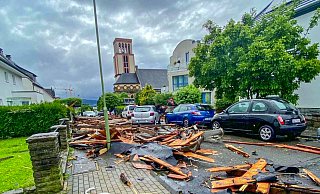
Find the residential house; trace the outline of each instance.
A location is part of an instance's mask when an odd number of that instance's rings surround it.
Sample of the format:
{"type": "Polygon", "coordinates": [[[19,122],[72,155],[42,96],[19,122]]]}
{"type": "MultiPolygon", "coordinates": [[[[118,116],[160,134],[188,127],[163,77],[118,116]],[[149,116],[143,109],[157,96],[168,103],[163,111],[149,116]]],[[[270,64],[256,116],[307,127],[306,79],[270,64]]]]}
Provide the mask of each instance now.
{"type": "MultiPolygon", "coordinates": [[[[190,39],[186,39],[178,43],[178,44],[175,48],[170,59],[170,65],[169,63],[167,70],[168,68],[167,77],[169,86],[168,88],[169,92],[173,92],[177,90],[182,87],[189,85],[187,84],[192,84],[194,80],[194,77],[189,76],[189,73],[188,66],[190,62],[191,58],[195,56],[195,54],[193,50],[197,45],[200,41],[198,41],[190,39]]],[[[215,92],[202,89],[201,88],[202,103],[213,104],[214,102],[214,93],[215,92]]]]}
{"type": "Polygon", "coordinates": [[[54,100],[54,91],[51,89],[44,89],[36,80],[37,76],[33,73],[21,67],[12,61],[11,55],[4,55],[3,51],[4,50],[0,49],[0,105],[27,105],[35,103],[50,102],[54,100]]]}
{"type": "MultiPolygon", "coordinates": [[[[302,83],[300,87],[296,92],[299,96],[299,99],[297,107],[302,108],[320,108],[320,74],[310,83],[302,83]]],[[[320,0],[301,0],[295,10],[295,16],[294,16],[300,26],[301,25],[305,30],[308,28],[311,18],[315,13],[317,8],[320,8],[320,0]]],[[[280,0],[272,0],[258,15],[257,13],[256,19],[259,19],[262,15],[270,13],[276,7],[280,5],[284,1],[280,0]]],[[[306,37],[310,38],[312,43],[320,43],[320,24],[311,29],[306,37]]],[[[287,1],[286,1],[288,5],[294,2],[291,0],[287,1]]],[[[318,57],[320,60],[320,55],[318,57]]]]}

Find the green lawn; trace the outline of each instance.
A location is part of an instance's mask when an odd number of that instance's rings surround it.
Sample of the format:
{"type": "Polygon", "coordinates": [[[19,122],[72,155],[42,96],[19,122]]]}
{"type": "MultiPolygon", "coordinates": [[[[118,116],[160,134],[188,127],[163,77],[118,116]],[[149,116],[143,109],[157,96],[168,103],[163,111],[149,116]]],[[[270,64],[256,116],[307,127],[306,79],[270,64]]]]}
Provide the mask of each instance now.
{"type": "Polygon", "coordinates": [[[0,140],[0,193],[10,190],[20,188],[30,187],[30,186],[34,185],[32,165],[26,141],[26,137],[21,138],[17,138],[2,140],[0,140]],[[4,158],[9,156],[13,156],[13,158],[2,160],[4,158]]]}

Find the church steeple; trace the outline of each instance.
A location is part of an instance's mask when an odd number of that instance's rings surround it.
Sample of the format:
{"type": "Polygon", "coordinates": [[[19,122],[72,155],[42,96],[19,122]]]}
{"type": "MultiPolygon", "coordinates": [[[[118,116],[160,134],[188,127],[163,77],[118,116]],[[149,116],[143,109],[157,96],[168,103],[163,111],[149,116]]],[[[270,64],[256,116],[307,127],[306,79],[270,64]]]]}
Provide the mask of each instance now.
{"type": "Polygon", "coordinates": [[[132,39],[119,38],[115,38],[115,40],[113,42],[114,52],[114,56],[113,58],[114,62],[115,76],[116,78],[120,75],[124,73],[135,73],[136,70],[135,65],[134,55],[132,51],[132,39]]]}

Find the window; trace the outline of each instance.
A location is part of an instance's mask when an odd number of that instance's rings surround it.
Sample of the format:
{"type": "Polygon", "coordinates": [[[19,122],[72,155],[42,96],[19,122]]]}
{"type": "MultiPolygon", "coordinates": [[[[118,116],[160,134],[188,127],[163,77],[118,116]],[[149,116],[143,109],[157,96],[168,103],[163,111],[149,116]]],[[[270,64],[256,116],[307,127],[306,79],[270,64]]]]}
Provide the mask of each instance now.
{"type": "Polygon", "coordinates": [[[261,102],[253,102],[252,111],[253,112],[263,112],[267,111],[268,108],[267,105],[261,102]]]}
{"type": "Polygon", "coordinates": [[[9,83],[8,74],[7,72],[4,72],[5,76],[5,80],[8,84],[9,83]]]}
{"type": "Polygon", "coordinates": [[[16,85],[16,80],[14,75],[12,74],[13,85],[16,85]]]}
{"type": "Polygon", "coordinates": [[[211,104],[211,92],[202,92],[201,96],[202,98],[202,103],[207,104],[211,104]]]}
{"type": "Polygon", "coordinates": [[[250,102],[246,101],[242,102],[240,102],[234,105],[228,109],[228,113],[243,113],[247,112],[248,108],[250,104],[250,102]]]}
{"type": "Polygon", "coordinates": [[[181,106],[180,105],[178,106],[177,107],[173,109],[173,113],[179,112],[179,110],[181,106]]]}
{"type": "Polygon", "coordinates": [[[202,111],[208,111],[213,110],[211,106],[207,105],[196,105],[197,109],[197,110],[202,111]]]}
{"type": "Polygon", "coordinates": [[[289,103],[284,101],[272,100],[273,103],[281,110],[285,110],[289,111],[296,110],[296,108],[292,105],[289,103]]]}
{"type": "Polygon", "coordinates": [[[188,85],[188,75],[181,75],[179,76],[174,76],[172,77],[173,83],[173,89],[174,91],[180,88],[188,85]]]}
{"type": "Polygon", "coordinates": [[[151,108],[149,107],[137,107],[133,110],[136,112],[149,112],[151,108]]]}
{"type": "Polygon", "coordinates": [[[129,43],[128,46],[128,53],[131,54],[130,45],[129,43]]]}
{"type": "Polygon", "coordinates": [[[185,59],[187,65],[189,62],[189,52],[188,52],[186,53],[185,54],[185,59]]]}
{"type": "Polygon", "coordinates": [[[0,106],[4,105],[3,104],[3,100],[1,98],[0,100],[0,106]]]}
{"type": "Polygon", "coordinates": [[[182,105],[180,109],[179,112],[183,112],[188,110],[188,107],[183,105],[183,107],[182,105]]]}
{"type": "Polygon", "coordinates": [[[123,63],[124,69],[124,73],[129,73],[128,59],[128,56],[123,56],[123,63]]]}

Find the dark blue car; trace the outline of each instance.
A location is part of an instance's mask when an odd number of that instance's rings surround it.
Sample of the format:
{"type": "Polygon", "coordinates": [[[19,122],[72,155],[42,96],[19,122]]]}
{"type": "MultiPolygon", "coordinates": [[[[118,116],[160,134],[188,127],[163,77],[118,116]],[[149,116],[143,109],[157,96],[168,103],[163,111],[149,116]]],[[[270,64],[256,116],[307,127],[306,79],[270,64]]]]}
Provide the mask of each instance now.
{"type": "Polygon", "coordinates": [[[210,105],[204,104],[182,104],[174,108],[172,112],[166,114],[165,118],[165,122],[168,123],[172,123],[186,127],[196,124],[203,125],[210,125],[212,119],[214,115],[214,111],[210,105]]]}

